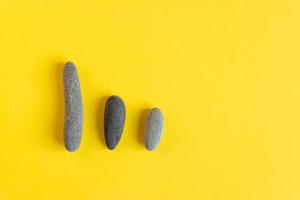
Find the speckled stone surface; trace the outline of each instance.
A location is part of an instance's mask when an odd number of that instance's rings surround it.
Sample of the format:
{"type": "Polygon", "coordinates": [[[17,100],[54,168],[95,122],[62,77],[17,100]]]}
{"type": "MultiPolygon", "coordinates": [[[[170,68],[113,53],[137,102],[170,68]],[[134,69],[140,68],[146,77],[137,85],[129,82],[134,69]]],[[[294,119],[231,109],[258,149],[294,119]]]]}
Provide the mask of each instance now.
{"type": "Polygon", "coordinates": [[[63,75],[64,85],[65,107],[65,113],[64,136],[64,141],[65,147],[68,151],[73,152],[79,148],[81,140],[82,135],[83,113],[82,100],[80,87],[80,83],[76,67],[71,61],[65,64],[63,75]]]}
{"type": "Polygon", "coordinates": [[[149,113],[146,121],[145,130],[145,146],[148,150],[152,151],[153,150],[157,147],[160,142],[162,136],[163,128],[163,114],[159,108],[153,108],[149,113]]]}
{"type": "Polygon", "coordinates": [[[113,150],[118,144],[121,138],[124,126],[126,113],[125,105],[121,98],[117,96],[111,96],[107,101],[106,103],[104,117],[104,126],[105,138],[107,146],[110,150],[113,150]]]}

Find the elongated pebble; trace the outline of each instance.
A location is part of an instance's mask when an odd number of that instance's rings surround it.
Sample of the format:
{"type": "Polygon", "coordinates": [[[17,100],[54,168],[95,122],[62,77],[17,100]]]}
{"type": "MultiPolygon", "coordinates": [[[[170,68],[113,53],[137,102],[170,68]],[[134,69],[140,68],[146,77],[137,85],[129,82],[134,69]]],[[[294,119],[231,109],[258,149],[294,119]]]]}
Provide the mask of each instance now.
{"type": "Polygon", "coordinates": [[[114,95],[109,98],[106,103],[104,117],[104,128],[106,144],[109,149],[112,150],[117,146],[121,138],[124,126],[126,114],[125,104],[124,103],[120,97],[114,95]]]}
{"type": "Polygon", "coordinates": [[[65,147],[68,151],[72,152],[76,151],[79,147],[81,142],[82,133],[83,113],[82,100],[80,87],[80,83],[77,70],[75,65],[71,62],[67,62],[65,65],[63,74],[64,84],[65,108],[65,113],[64,136],[64,141],[65,147]]]}
{"type": "Polygon", "coordinates": [[[152,151],[153,150],[157,147],[160,142],[162,136],[163,126],[163,114],[159,108],[153,108],[149,113],[146,121],[145,130],[145,139],[144,137],[145,142],[145,146],[148,150],[152,151]]]}

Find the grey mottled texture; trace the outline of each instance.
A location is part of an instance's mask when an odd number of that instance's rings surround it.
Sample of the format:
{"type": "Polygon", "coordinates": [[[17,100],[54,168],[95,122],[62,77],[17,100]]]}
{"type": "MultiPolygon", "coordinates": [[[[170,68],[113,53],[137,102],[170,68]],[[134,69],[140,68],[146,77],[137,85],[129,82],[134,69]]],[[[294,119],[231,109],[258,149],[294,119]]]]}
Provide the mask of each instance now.
{"type": "Polygon", "coordinates": [[[111,96],[107,101],[106,103],[104,117],[104,126],[105,138],[107,146],[110,150],[114,149],[118,144],[122,135],[123,130],[125,121],[126,112],[125,105],[121,98],[117,96],[111,96]]]}
{"type": "Polygon", "coordinates": [[[79,79],[76,67],[71,61],[65,64],[63,75],[64,83],[65,107],[65,113],[64,136],[64,143],[67,150],[71,152],[75,151],[79,148],[81,140],[82,134],[83,112],[81,92],[79,79]]]}
{"type": "Polygon", "coordinates": [[[163,128],[163,114],[159,108],[153,108],[148,115],[145,127],[145,145],[147,149],[151,151],[155,149],[158,145],[160,142],[162,134],[163,128]]]}

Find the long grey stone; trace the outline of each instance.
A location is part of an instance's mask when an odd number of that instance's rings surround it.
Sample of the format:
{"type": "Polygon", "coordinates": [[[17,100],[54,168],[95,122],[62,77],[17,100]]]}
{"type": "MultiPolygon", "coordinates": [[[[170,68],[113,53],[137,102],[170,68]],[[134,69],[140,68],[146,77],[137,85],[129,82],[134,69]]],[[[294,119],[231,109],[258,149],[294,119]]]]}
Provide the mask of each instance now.
{"type": "Polygon", "coordinates": [[[125,122],[126,112],[125,105],[123,101],[120,97],[114,95],[109,98],[106,103],[104,117],[104,126],[105,138],[107,146],[110,150],[112,150],[117,146],[120,141],[124,127],[125,122]]]}
{"type": "Polygon", "coordinates": [[[145,133],[144,143],[145,141],[145,147],[149,150],[151,151],[155,149],[159,144],[162,136],[164,119],[163,120],[163,115],[162,111],[158,108],[153,108],[149,113],[146,121],[145,130],[144,135],[145,133]]]}
{"type": "Polygon", "coordinates": [[[71,62],[67,62],[65,65],[63,75],[64,85],[65,107],[65,113],[64,136],[64,141],[65,147],[68,151],[72,152],[76,151],[79,147],[81,142],[83,125],[83,110],[81,92],[80,87],[80,83],[77,70],[75,65],[71,62]]]}

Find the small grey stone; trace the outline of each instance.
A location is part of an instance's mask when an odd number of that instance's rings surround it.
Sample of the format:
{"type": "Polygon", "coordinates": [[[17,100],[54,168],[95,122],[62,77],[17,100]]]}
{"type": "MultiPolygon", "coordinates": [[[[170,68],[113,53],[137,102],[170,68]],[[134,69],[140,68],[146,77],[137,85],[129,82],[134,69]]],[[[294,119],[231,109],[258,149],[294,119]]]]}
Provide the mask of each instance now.
{"type": "Polygon", "coordinates": [[[153,108],[149,113],[146,121],[145,130],[145,146],[148,150],[152,151],[153,150],[157,147],[160,142],[162,136],[163,126],[163,114],[159,108],[153,108]]]}
{"type": "Polygon", "coordinates": [[[64,136],[64,143],[67,150],[71,152],[75,151],[79,148],[81,140],[82,134],[83,112],[81,92],[79,79],[76,67],[72,62],[67,62],[65,65],[63,74],[64,84],[65,108],[65,113],[64,136]]]}
{"type": "Polygon", "coordinates": [[[110,150],[113,150],[118,144],[122,135],[123,130],[125,121],[126,112],[125,105],[121,98],[117,96],[111,96],[107,101],[106,103],[104,117],[104,126],[105,138],[107,146],[110,150]]]}

